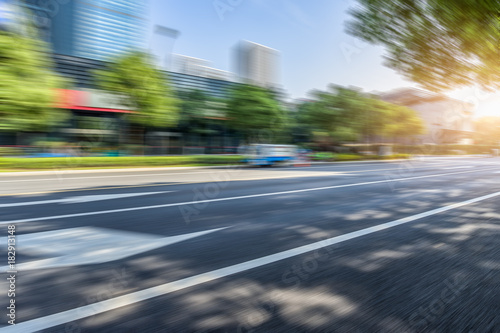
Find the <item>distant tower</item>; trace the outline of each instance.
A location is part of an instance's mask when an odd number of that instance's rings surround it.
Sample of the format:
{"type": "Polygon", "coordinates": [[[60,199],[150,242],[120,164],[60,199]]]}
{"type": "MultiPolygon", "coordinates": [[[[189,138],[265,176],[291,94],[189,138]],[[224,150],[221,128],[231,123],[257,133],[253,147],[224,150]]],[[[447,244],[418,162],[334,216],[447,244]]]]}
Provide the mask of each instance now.
{"type": "Polygon", "coordinates": [[[278,86],[278,77],[279,53],[277,50],[255,43],[247,41],[242,41],[237,45],[236,50],[235,69],[237,74],[242,82],[249,83],[269,88],[273,88],[278,86]]]}

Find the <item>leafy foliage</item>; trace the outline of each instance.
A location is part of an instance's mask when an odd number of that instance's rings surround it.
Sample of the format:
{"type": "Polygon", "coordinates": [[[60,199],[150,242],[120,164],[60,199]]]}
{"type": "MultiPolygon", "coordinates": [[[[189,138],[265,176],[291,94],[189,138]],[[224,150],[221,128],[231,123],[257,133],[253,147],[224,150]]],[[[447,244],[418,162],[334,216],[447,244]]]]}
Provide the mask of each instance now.
{"type": "Polygon", "coordinates": [[[363,93],[357,90],[331,85],[328,91],[314,91],[314,101],[304,103],[298,110],[304,113],[303,118],[305,122],[318,133],[322,133],[330,138],[334,142],[358,141],[363,136],[409,137],[424,133],[424,126],[422,121],[414,111],[405,107],[389,103],[363,93]]]}
{"type": "Polygon", "coordinates": [[[414,136],[424,134],[426,130],[423,121],[416,113],[416,112],[408,108],[388,103],[385,103],[387,106],[385,119],[386,123],[383,128],[382,135],[395,138],[405,138],[414,136]]]}
{"type": "Polygon", "coordinates": [[[328,91],[315,91],[313,94],[315,101],[306,105],[307,122],[321,132],[323,132],[335,141],[357,141],[361,126],[361,121],[366,109],[364,100],[358,92],[354,90],[345,88],[339,86],[331,85],[328,91]]]}
{"type": "Polygon", "coordinates": [[[170,87],[168,84],[166,75],[154,67],[148,54],[138,51],[132,51],[119,55],[111,61],[106,69],[94,71],[95,77],[97,84],[101,89],[120,94],[124,97],[122,102],[137,112],[128,115],[129,121],[135,124],[146,126],[165,127],[175,125],[178,119],[178,109],[179,101],[174,97],[170,87]]]}
{"type": "Polygon", "coordinates": [[[52,72],[52,63],[46,45],[35,38],[0,30],[0,131],[46,131],[66,119],[67,113],[62,109],[53,108],[58,98],[56,89],[64,87],[65,81],[52,72]]]}
{"type": "Polygon", "coordinates": [[[214,125],[225,117],[225,101],[209,96],[202,91],[198,90],[193,90],[189,91],[182,91],[178,93],[181,103],[179,124],[182,129],[187,132],[202,134],[213,134],[209,128],[214,125]]]}
{"type": "Polygon", "coordinates": [[[500,60],[499,56],[500,38],[500,22],[498,16],[500,9],[500,1],[442,0],[358,0],[360,5],[349,12],[354,19],[347,24],[347,32],[368,42],[384,46],[388,52],[387,65],[428,89],[437,91],[456,86],[468,85],[476,82],[487,88],[500,88],[500,60]]]}
{"type": "Polygon", "coordinates": [[[242,133],[247,141],[266,141],[270,142],[275,141],[278,136],[285,126],[285,114],[272,92],[260,87],[251,85],[237,85],[232,91],[227,103],[227,111],[228,125],[232,128],[242,133]]]}

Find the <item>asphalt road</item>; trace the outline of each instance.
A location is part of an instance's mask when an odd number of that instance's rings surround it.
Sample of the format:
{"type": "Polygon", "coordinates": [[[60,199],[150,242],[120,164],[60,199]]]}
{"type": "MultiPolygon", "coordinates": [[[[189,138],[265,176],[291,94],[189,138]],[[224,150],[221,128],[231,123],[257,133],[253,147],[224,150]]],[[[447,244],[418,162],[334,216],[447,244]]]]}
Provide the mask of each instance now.
{"type": "Polygon", "coordinates": [[[4,312],[0,332],[397,332],[500,332],[500,158],[450,157],[446,158],[427,158],[402,162],[346,163],[305,167],[164,169],[129,171],[58,172],[0,175],[1,273],[15,280],[2,279],[0,301],[4,312]],[[9,273],[7,241],[11,227],[15,226],[15,273],[9,273]],[[9,303],[15,299],[15,325],[8,325],[9,303]],[[7,294],[14,280],[15,297],[7,294]]]}

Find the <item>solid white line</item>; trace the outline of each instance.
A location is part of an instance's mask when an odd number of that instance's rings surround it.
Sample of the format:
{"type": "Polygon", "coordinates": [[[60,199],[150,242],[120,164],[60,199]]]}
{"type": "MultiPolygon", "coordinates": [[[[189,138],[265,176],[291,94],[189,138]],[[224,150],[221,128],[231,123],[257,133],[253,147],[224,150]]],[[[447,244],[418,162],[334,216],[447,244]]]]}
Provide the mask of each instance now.
{"type": "Polygon", "coordinates": [[[189,174],[198,174],[213,173],[213,171],[204,171],[202,172],[196,172],[174,173],[148,174],[119,175],[96,176],[90,177],[72,177],[68,178],[64,177],[59,177],[58,178],[56,174],[53,178],[39,179],[32,179],[10,180],[4,180],[0,181],[0,183],[6,183],[15,182],[13,183],[22,182],[29,182],[48,181],[52,181],[60,179],[61,180],[68,180],[91,179],[114,178],[144,177],[149,176],[173,176],[189,174]]]}
{"type": "Polygon", "coordinates": [[[259,267],[329,246],[404,224],[427,217],[499,196],[500,192],[490,194],[407,217],[331,238],[295,248],[259,258],[175,281],[171,282],[88,305],[39,318],[0,329],[3,332],[21,333],[38,331],[78,320],[156,297],[168,294],[245,271],[259,267]]]}
{"type": "Polygon", "coordinates": [[[449,170],[454,169],[468,169],[476,167],[474,166],[459,166],[455,167],[447,167],[445,168],[449,170]]]}
{"type": "Polygon", "coordinates": [[[313,188],[276,192],[256,194],[241,196],[222,198],[210,199],[194,201],[146,206],[125,208],[119,209],[100,211],[70,214],[54,216],[41,217],[0,222],[0,225],[16,223],[32,222],[86,216],[98,215],[143,210],[178,206],[205,203],[236,200],[261,197],[273,196],[298,193],[333,189],[368,185],[417,179],[429,178],[468,173],[489,171],[490,169],[486,170],[481,170],[465,171],[442,174],[410,177],[395,179],[390,179],[350,184],[329,186],[325,187],[313,188]]]}

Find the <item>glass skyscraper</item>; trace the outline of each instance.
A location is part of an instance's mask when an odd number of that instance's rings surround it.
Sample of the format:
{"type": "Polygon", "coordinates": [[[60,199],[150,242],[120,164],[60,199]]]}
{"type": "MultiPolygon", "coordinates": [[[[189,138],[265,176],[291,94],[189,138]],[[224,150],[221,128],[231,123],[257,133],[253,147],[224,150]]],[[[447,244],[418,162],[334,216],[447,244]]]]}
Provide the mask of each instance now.
{"type": "Polygon", "coordinates": [[[143,42],[145,38],[145,8],[144,1],[130,0],[87,0],[83,1],[75,1],[74,43],[74,56],[103,60],[130,48],[139,48],[144,47],[143,42]]]}
{"type": "Polygon", "coordinates": [[[146,0],[69,0],[55,1],[33,0],[17,0],[33,13],[33,20],[40,31],[44,30],[45,39],[51,44],[54,53],[98,60],[106,60],[110,57],[132,48],[144,48],[146,20],[146,0]]]}

